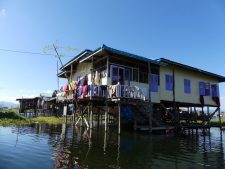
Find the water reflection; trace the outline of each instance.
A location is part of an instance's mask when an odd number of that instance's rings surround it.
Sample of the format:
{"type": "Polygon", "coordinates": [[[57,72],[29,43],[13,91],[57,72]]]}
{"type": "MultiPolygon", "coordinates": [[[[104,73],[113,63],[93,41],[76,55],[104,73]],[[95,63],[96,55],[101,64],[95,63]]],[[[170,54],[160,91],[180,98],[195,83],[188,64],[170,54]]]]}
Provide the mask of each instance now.
{"type": "MultiPolygon", "coordinates": [[[[104,128],[94,129],[91,130],[86,128],[78,127],[74,125],[42,125],[36,124],[30,127],[0,128],[0,148],[4,153],[8,153],[4,146],[8,138],[4,136],[4,131],[10,137],[9,135],[14,135],[15,155],[22,146],[29,146],[21,149],[22,153],[27,153],[24,149],[28,150],[32,153],[36,149],[39,158],[46,158],[50,168],[62,169],[63,168],[110,168],[152,168],[150,169],[158,168],[187,169],[210,168],[220,169],[224,168],[224,151],[223,142],[225,135],[225,133],[216,128],[213,128],[209,131],[188,130],[182,135],[150,135],[142,133],[135,133],[123,131],[121,136],[117,135],[117,130],[112,128],[108,132],[104,132],[104,128]],[[49,150],[49,153],[44,153],[45,150],[49,150]],[[25,142],[29,139],[29,144],[25,142]]],[[[0,168],[6,167],[4,162],[10,162],[10,159],[6,159],[1,153],[0,158],[0,168]]],[[[13,156],[13,159],[19,161],[16,163],[10,163],[10,165],[15,165],[10,168],[18,168],[21,156],[13,156]]],[[[33,162],[28,159],[27,161],[31,163],[33,162]]],[[[35,166],[34,168],[44,168],[35,166]]]]}

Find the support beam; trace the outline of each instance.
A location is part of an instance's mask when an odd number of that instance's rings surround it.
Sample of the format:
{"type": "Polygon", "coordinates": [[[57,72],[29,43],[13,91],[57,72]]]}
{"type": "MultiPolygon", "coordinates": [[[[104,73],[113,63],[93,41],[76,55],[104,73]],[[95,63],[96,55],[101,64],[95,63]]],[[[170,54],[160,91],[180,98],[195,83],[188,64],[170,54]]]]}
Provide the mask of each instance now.
{"type": "Polygon", "coordinates": [[[173,81],[173,112],[175,116],[175,122],[178,123],[178,117],[176,109],[176,105],[175,92],[175,71],[174,67],[172,71],[173,81]]]}
{"type": "Polygon", "coordinates": [[[121,104],[119,101],[118,106],[118,133],[120,136],[121,130],[121,104]]]}
{"type": "Polygon", "coordinates": [[[219,117],[220,129],[222,128],[221,116],[220,107],[218,107],[218,113],[219,117]]]}
{"type": "Polygon", "coordinates": [[[70,79],[70,84],[72,82],[72,78],[73,68],[73,64],[71,64],[70,79]]]}
{"type": "Polygon", "coordinates": [[[108,120],[107,121],[108,113],[108,103],[106,103],[105,116],[105,132],[107,132],[107,128],[108,120]]]}
{"type": "Polygon", "coordinates": [[[94,128],[93,127],[93,106],[91,102],[90,109],[90,129],[94,128]]]}
{"type": "Polygon", "coordinates": [[[151,66],[149,61],[148,64],[148,78],[149,82],[148,80],[149,86],[149,90],[148,94],[149,98],[149,131],[151,134],[152,130],[152,110],[151,95],[151,66]]]}

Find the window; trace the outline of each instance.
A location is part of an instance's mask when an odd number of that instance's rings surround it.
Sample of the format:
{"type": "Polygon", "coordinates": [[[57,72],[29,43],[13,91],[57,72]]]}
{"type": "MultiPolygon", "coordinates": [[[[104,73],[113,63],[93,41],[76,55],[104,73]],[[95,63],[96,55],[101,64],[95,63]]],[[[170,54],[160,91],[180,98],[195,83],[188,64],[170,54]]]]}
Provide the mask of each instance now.
{"type": "Polygon", "coordinates": [[[166,80],[166,87],[165,85],[166,89],[166,90],[171,91],[173,90],[173,76],[171,75],[167,75],[165,76],[166,80]]]}
{"type": "Polygon", "coordinates": [[[203,96],[205,96],[205,82],[199,82],[199,94],[203,96]]]}
{"type": "Polygon", "coordinates": [[[130,81],[131,79],[130,73],[130,69],[125,68],[125,80],[126,80],[130,81]]]}
{"type": "Polygon", "coordinates": [[[158,92],[158,78],[159,80],[158,75],[154,74],[153,74],[151,76],[151,91],[154,92],[158,92]]]}
{"type": "Polygon", "coordinates": [[[205,83],[205,96],[210,96],[210,83],[205,83]]]}
{"type": "Polygon", "coordinates": [[[118,67],[114,67],[113,65],[112,70],[112,76],[118,76],[118,67]]]}
{"type": "Polygon", "coordinates": [[[147,83],[148,85],[148,73],[143,72],[139,71],[139,82],[142,83],[147,83]]]}
{"type": "Polygon", "coordinates": [[[184,79],[184,93],[189,94],[191,93],[191,89],[190,80],[188,79],[184,79]]]}
{"type": "Polygon", "coordinates": [[[133,81],[139,82],[138,81],[138,70],[137,69],[133,69],[133,81]]]}
{"type": "Polygon", "coordinates": [[[212,97],[218,97],[219,95],[219,89],[217,84],[213,84],[211,85],[212,97]]]}

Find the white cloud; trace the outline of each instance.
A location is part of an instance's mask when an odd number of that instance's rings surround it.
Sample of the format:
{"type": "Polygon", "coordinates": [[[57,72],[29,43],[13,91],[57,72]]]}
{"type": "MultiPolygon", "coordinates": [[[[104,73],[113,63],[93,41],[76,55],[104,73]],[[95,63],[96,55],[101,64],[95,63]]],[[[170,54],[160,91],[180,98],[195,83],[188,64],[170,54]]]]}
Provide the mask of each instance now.
{"type": "Polygon", "coordinates": [[[17,97],[11,96],[0,96],[0,101],[10,102],[15,103],[19,103],[16,101],[17,97]]]}
{"type": "Polygon", "coordinates": [[[0,15],[4,16],[8,15],[6,13],[6,10],[5,9],[1,9],[0,11],[0,15]]]}

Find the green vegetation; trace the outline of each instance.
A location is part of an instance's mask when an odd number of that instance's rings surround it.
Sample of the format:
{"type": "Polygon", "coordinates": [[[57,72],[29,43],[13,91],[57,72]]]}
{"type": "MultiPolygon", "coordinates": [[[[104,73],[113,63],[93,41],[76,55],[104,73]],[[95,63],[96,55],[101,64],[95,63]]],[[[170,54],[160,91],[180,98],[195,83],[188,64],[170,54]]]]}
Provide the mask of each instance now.
{"type": "MultiPolygon", "coordinates": [[[[220,127],[220,122],[217,120],[212,120],[211,122],[210,120],[210,125],[213,127],[220,127]]],[[[221,122],[223,127],[224,125],[225,127],[225,120],[223,120],[221,122]]]]}
{"type": "Polygon", "coordinates": [[[65,122],[64,118],[58,118],[54,116],[46,117],[41,116],[39,117],[32,118],[30,119],[31,123],[43,123],[56,124],[60,124],[65,123],[65,122]]]}
{"type": "Polygon", "coordinates": [[[16,113],[19,112],[19,108],[10,108],[4,107],[0,107],[0,112],[11,113],[12,112],[16,113]]]}
{"type": "Polygon", "coordinates": [[[24,117],[13,112],[3,113],[0,112],[0,125],[3,126],[8,126],[17,125],[15,126],[20,125],[20,126],[22,125],[26,125],[30,123],[29,120],[28,120],[24,117]]]}
{"type": "Polygon", "coordinates": [[[65,122],[63,118],[58,118],[53,116],[49,117],[43,117],[27,118],[17,114],[13,112],[3,113],[0,112],[0,126],[18,126],[27,125],[35,123],[40,123],[57,124],[61,124],[65,122]]]}

